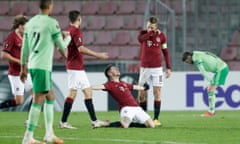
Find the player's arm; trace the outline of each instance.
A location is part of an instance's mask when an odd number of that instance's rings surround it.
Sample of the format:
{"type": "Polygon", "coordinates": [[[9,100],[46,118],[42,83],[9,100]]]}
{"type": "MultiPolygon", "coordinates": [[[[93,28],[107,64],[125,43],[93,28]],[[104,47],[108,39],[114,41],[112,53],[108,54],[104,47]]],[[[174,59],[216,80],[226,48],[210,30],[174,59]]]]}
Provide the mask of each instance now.
{"type": "Polygon", "coordinates": [[[105,90],[106,89],[104,85],[102,84],[100,85],[93,85],[92,84],[91,89],[96,90],[105,90]]]}
{"type": "Polygon", "coordinates": [[[201,62],[197,63],[196,64],[196,65],[198,68],[200,72],[205,78],[208,82],[211,82],[211,78],[209,77],[208,73],[205,69],[201,62]]]}
{"type": "Polygon", "coordinates": [[[147,32],[143,31],[142,30],[138,36],[138,40],[139,42],[143,42],[150,39],[150,37],[152,37],[153,36],[155,32],[153,31],[147,32]]]}
{"type": "Polygon", "coordinates": [[[149,89],[149,85],[146,83],[145,82],[143,86],[137,85],[133,85],[133,89],[136,90],[148,90],[149,89]]]}
{"type": "Polygon", "coordinates": [[[69,33],[63,32],[65,38],[63,40],[62,34],[60,33],[55,34],[54,39],[54,40],[58,47],[58,49],[60,53],[63,57],[67,58],[67,56],[65,50],[70,42],[71,41],[71,37],[69,33]]]}
{"type": "Polygon", "coordinates": [[[20,78],[22,82],[26,82],[25,81],[27,77],[27,61],[29,53],[28,37],[27,33],[24,33],[23,39],[23,43],[21,51],[21,67],[20,78]]]}
{"type": "Polygon", "coordinates": [[[79,52],[80,52],[87,55],[95,57],[101,59],[107,59],[109,57],[107,53],[103,52],[96,52],[92,50],[91,50],[88,48],[82,45],[78,48],[79,52]]]}
{"type": "Polygon", "coordinates": [[[167,42],[166,37],[163,33],[162,37],[163,35],[162,42],[162,51],[163,53],[166,66],[166,73],[165,71],[166,75],[167,78],[170,77],[171,73],[171,69],[170,58],[169,52],[167,46],[167,42]]]}
{"type": "Polygon", "coordinates": [[[2,51],[1,56],[2,59],[5,59],[11,62],[14,62],[20,64],[20,59],[13,57],[12,55],[5,51],[2,51]]]}

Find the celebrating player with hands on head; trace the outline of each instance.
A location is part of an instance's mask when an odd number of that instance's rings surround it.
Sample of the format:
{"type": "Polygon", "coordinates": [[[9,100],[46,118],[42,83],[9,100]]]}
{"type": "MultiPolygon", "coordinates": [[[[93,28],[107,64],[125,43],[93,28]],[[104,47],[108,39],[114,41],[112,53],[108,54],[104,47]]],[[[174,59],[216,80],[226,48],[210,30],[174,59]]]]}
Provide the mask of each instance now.
{"type": "MultiPolygon", "coordinates": [[[[139,81],[139,85],[142,85],[147,82],[149,85],[153,86],[154,104],[154,117],[153,119],[156,126],[162,125],[160,124],[159,118],[161,106],[161,88],[163,85],[163,77],[162,58],[162,54],[163,52],[165,62],[166,64],[166,69],[165,73],[166,78],[170,77],[171,72],[170,59],[170,58],[167,46],[167,41],[166,37],[164,33],[158,29],[158,20],[156,17],[152,16],[148,19],[147,24],[147,29],[145,30],[140,31],[140,34],[138,35],[138,39],[140,43],[141,47],[141,63],[139,81]]],[[[147,102],[146,98],[147,92],[143,90],[141,90],[138,97],[139,101],[141,107],[145,110],[147,109],[147,102]]]]}
{"type": "Polygon", "coordinates": [[[149,87],[146,83],[142,86],[129,84],[120,80],[120,73],[117,67],[113,66],[114,65],[109,65],[105,70],[105,75],[108,79],[109,80],[105,83],[101,85],[93,85],[91,88],[94,90],[103,90],[108,91],[111,96],[117,101],[119,105],[120,117],[120,122],[116,122],[110,123],[106,126],[104,127],[121,127],[125,128],[132,127],[147,127],[154,128],[155,126],[152,120],[148,114],[138,105],[133,96],[131,93],[131,90],[147,90],[150,88],[149,87]]]}
{"type": "Polygon", "coordinates": [[[92,102],[92,91],[90,87],[90,84],[85,71],[84,69],[83,54],[93,56],[100,59],[106,59],[108,58],[108,54],[104,52],[95,52],[84,46],[83,36],[81,31],[79,28],[81,24],[82,20],[79,11],[74,10],[69,12],[69,14],[70,26],[65,30],[70,32],[72,39],[68,47],[68,53],[66,65],[68,76],[68,81],[69,93],[66,99],[65,98],[64,108],[61,120],[59,124],[60,129],[61,128],[72,129],[77,129],[67,122],[73,103],[77,94],[78,89],[81,89],[84,95],[84,99],[85,105],[88,111],[89,115],[91,119],[93,128],[97,127],[101,127],[106,125],[107,124],[103,121],[98,120],[96,116],[94,106],[92,102]]]}
{"type": "Polygon", "coordinates": [[[198,68],[201,73],[210,84],[209,83],[208,90],[209,110],[200,116],[206,117],[210,117],[215,115],[215,92],[216,88],[220,85],[224,85],[225,82],[229,71],[228,65],[222,60],[214,54],[206,51],[194,51],[192,52],[184,52],[183,54],[182,61],[192,65],[194,64],[198,68]],[[210,72],[214,74],[214,77],[212,78],[209,77],[208,72],[210,72]]]}

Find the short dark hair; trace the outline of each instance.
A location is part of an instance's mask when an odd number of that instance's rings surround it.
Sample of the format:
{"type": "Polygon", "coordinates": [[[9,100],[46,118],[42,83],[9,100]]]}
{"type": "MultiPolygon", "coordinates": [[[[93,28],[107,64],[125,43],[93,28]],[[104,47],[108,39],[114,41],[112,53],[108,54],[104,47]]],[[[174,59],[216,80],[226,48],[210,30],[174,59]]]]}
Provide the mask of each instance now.
{"type": "Polygon", "coordinates": [[[14,30],[18,28],[20,24],[21,25],[25,25],[28,21],[28,18],[26,16],[22,15],[18,15],[16,16],[15,17],[13,23],[12,29],[14,30]]]}
{"type": "Polygon", "coordinates": [[[105,76],[109,79],[110,78],[108,74],[109,70],[115,65],[110,64],[105,68],[104,72],[105,76]]]}
{"type": "Polygon", "coordinates": [[[76,10],[71,10],[73,11],[70,11],[68,16],[71,23],[73,23],[77,20],[80,15],[80,12],[76,10]]]}
{"type": "Polygon", "coordinates": [[[187,61],[185,60],[189,57],[187,56],[192,56],[192,53],[190,52],[184,52],[182,57],[182,61],[187,61]]]}
{"type": "Polygon", "coordinates": [[[53,3],[53,0],[40,0],[39,4],[39,8],[42,10],[47,9],[49,5],[53,3]]]}
{"type": "Polygon", "coordinates": [[[158,22],[158,21],[157,17],[153,16],[152,16],[150,17],[149,17],[148,21],[153,24],[157,24],[158,22]]]}

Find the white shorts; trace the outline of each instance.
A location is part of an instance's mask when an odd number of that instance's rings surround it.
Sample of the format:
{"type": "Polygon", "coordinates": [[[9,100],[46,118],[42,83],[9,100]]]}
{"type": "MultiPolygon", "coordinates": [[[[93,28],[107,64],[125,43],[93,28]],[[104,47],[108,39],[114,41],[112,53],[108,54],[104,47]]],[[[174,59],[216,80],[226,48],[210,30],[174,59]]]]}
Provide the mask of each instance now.
{"type": "Polygon", "coordinates": [[[69,89],[73,89],[75,90],[79,89],[83,90],[83,89],[91,87],[90,86],[90,84],[85,71],[81,70],[67,70],[68,76],[68,85],[69,89]]]}
{"type": "Polygon", "coordinates": [[[135,107],[131,106],[133,107],[129,106],[126,106],[122,108],[120,112],[120,117],[123,118],[121,117],[126,117],[130,119],[132,121],[134,121],[138,123],[143,124],[149,119],[150,119],[150,117],[142,108],[138,106],[135,107]]]}
{"type": "Polygon", "coordinates": [[[140,69],[139,84],[140,85],[142,85],[147,82],[149,85],[153,86],[157,86],[162,87],[163,85],[163,72],[162,67],[156,68],[145,68],[141,67],[140,69]]]}
{"type": "Polygon", "coordinates": [[[18,95],[23,96],[24,94],[24,90],[29,91],[32,89],[32,82],[30,74],[28,74],[25,83],[24,83],[20,80],[20,76],[18,76],[8,75],[8,77],[10,82],[12,94],[15,96],[18,95]]]}

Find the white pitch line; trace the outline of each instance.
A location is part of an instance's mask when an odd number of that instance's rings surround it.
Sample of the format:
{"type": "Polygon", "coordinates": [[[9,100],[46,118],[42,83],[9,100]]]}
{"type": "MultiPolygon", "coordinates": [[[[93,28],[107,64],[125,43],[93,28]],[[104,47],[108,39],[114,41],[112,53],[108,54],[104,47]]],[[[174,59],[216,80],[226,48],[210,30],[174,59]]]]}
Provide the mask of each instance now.
{"type": "MultiPolygon", "coordinates": [[[[166,141],[154,141],[138,140],[122,139],[114,139],[98,138],[81,138],[65,137],[60,137],[65,140],[76,141],[100,141],[117,142],[133,143],[137,143],[154,144],[160,144],[158,143],[165,144],[207,144],[205,143],[200,143],[186,142],[182,142],[166,141]]],[[[10,138],[21,139],[24,137],[22,136],[0,136],[0,138],[7,138],[5,139],[10,138]]],[[[37,139],[41,139],[40,137],[36,137],[37,139]]]]}

